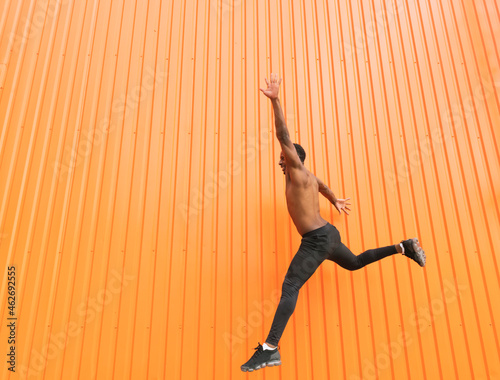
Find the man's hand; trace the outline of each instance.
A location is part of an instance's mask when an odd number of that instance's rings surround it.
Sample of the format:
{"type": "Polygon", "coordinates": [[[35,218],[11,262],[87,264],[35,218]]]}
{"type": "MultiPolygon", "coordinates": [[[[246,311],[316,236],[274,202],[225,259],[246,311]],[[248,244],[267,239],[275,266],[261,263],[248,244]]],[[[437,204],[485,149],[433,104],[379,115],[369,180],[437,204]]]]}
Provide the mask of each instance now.
{"type": "Polygon", "coordinates": [[[279,89],[281,82],[281,78],[278,79],[278,74],[271,74],[269,82],[266,77],[265,80],[267,85],[267,89],[260,88],[260,91],[265,95],[272,100],[273,99],[277,99],[279,94],[279,89]]]}
{"type": "Polygon", "coordinates": [[[346,202],[351,199],[349,198],[345,199],[338,199],[333,203],[335,207],[339,212],[339,216],[343,210],[345,214],[349,216],[349,212],[347,211],[351,211],[349,207],[351,204],[352,203],[346,202]]]}

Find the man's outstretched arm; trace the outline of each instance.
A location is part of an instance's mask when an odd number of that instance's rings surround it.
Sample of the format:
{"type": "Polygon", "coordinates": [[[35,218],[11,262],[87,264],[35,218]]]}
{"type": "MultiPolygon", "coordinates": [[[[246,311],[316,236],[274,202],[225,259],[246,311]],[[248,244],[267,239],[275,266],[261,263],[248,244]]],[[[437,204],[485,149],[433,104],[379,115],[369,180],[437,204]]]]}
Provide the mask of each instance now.
{"type": "Polygon", "coordinates": [[[282,148],[283,153],[286,159],[287,165],[294,167],[300,167],[301,162],[289,134],[282,108],[279,99],[279,88],[281,83],[281,79],[278,79],[278,74],[271,74],[269,82],[266,78],[267,89],[260,89],[272,102],[275,119],[276,132],[276,136],[282,148]]]}
{"type": "Polygon", "coordinates": [[[330,201],[339,212],[340,215],[342,210],[349,216],[350,207],[349,209],[350,203],[346,202],[351,198],[343,199],[338,199],[330,188],[322,181],[317,177],[316,178],[318,185],[318,191],[326,198],[330,201]]]}

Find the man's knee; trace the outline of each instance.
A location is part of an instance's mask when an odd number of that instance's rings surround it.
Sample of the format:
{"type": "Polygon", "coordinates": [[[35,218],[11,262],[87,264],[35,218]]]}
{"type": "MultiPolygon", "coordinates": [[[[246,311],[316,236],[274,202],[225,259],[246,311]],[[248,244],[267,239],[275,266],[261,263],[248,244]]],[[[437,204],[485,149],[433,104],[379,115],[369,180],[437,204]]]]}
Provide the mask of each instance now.
{"type": "Polygon", "coordinates": [[[282,289],[287,289],[296,287],[295,286],[294,282],[292,278],[292,277],[287,274],[284,279],[284,280],[282,284],[282,289]]]}
{"type": "Polygon", "coordinates": [[[295,293],[299,291],[300,286],[294,281],[292,277],[287,275],[284,280],[282,286],[282,298],[284,297],[293,296],[294,294],[295,293]]]}
{"type": "Polygon", "coordinates": [[[357,256],[352,260],[348,263],[348,264],[344,266],[344,268],[350,271],[355,271],[360,269],[364,267],[365,266],[361,259],[357,256]]]}
{"type": "Polygon", "coordinates": [[[283,315],[287,315],[289,316],[293,314],[296,304],[297,300],[296,297],[290,297],[292,296],[286,297],[285,295],[280,301],[280,303],[278,309],[282,316],[283,315]]]}
{"type": "Polygon", "coordinates": [[[279,308],[282,313],[291,315],[294,311],[296,302],[298,297],[299,289],[300,288],[291,278],[285,277],[282,288],[282,293],[279,304],[280,304],[279,308]]]}

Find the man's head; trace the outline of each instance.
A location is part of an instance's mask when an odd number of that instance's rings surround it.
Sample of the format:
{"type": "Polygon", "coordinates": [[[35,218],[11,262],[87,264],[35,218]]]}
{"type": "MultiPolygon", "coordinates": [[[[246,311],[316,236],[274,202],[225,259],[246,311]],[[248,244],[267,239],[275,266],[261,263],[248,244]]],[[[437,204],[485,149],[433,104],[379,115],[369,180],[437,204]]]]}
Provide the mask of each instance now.
{"type": "MultiPolygon", "coordinates": [[[[304,163],[306,156],[306,154],[303,148],[298,144],[294,143],[295,148],[301,162],[304,163]]],[[[286,169],[286,165],[284,155],[281,151],[279,165],[280,165],[284,174],[286,174],[285,169],[286,169]]]]}

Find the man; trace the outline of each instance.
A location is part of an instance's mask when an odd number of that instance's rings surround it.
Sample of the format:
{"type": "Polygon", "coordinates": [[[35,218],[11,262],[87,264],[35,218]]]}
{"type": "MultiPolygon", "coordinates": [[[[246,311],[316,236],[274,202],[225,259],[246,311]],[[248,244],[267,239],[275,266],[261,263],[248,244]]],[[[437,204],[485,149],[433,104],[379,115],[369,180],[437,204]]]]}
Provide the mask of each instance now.
{"type": "Polygon", "coordinates": [[[347,270],[357,270],[369,264],[396,253],[402,253],[415,261],[421,266],[425,266],[426,257],[416,238],[403,241],[398,244],[366,251],[356,256],[342,243],[337,229],[321,217],[320,213],[318,192],[327,198],[341,214],[342,211],[348,214],[350,204],[347,199],[338,199],[330,189],[304,166],[305,152],[299,144],[292,144],[278,96],[281,81],[276,74],[271,74],[270,81],[266,79],[267,89],[260,89],[272,102],[274,112],[277,138],[281,146],[280,165],[286,178],[286,198],[288,211],[298,231],[302,236],[301,244],[289,267],[282,286],[282,295],[268,336],[263,346],[259,344],[253,356],[240,368],[243,372],[250,372],[268,366],[282,365],[277,345],[288,321],[294,310],[300,289],[324,260],[331,260],[347,270]]]}

